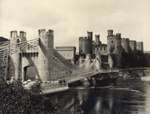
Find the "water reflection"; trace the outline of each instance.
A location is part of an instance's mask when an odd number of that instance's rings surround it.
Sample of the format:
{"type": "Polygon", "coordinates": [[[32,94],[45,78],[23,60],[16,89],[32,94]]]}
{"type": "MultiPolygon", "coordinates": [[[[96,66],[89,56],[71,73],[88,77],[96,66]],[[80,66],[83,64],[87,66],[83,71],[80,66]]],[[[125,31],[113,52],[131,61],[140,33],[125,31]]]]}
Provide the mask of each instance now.
{"type": "Polygon", "coordinates": [[[109,88],[83,88],[85,87],[77,88],[72,88],[65,92],[60,93],[56,94],[58,95],[58,102],[65,108],[72,106],[77,103],[81,109],[82,110],[81,113],[86,114],[150,114],[150,86],[136,86],[134,87],[126,88],[120,89],[122,88],[117,88],[113,87],[109,88]]]}

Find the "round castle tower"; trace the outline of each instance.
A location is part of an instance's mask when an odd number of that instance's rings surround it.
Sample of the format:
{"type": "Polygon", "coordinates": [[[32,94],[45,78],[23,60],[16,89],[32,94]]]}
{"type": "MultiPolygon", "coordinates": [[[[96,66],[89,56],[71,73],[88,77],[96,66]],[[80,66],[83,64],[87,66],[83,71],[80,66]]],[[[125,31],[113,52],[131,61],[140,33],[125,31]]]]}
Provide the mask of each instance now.
{"type": "Polygon", "coordinates": [[[134,40],[130,40],[129,43],[129,45],[131,49],[132,52],[133,50],[133,52],[137,50],[136,48],[137,46],[136,45],[136,41],[134,40]]]}
{"type": "Polygon", "coordinates": [[[80,37],[79,40],[79,53],[80,55],[85,54],[85,55],[88,54],[92,54],[92,32],[88,32],[87,30],[87,37],[80,37]]]}
{"type": "Polygon", "coordinates": [[[137,42],[137,50],[138,50],[143,52],[143,42],[137,42]]]}
{"type": "Polygon", "coordinates": [[[121,40],[121,44],[123,48],[124,48],[126,53],[129,53],[130,49],[129,44],[129,38],[124,38],[121,40]]]}
{"type": "Polygon", "coordinates": [[[40,29],[39,32],[39,39],[40,37],[39,43],[40,49],[39,47],[38,62],[39,66],[38,67],[39,75],[41,79],[42,82],[50,81],[52,77],[53,73],[53,43],[54,45],[53,40],[53,30],[49,30],[47,31],[44,29],[40,29]]]}

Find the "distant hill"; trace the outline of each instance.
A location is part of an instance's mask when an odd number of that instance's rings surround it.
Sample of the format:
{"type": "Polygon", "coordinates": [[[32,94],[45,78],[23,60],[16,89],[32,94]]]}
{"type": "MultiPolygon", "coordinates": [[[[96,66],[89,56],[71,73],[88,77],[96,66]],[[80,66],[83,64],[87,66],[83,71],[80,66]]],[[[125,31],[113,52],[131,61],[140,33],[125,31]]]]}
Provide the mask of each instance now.
{"type": "Polygon", "coordinates": [[[9,41],[9,39],[5,38],[0,36],[0,42],[7,41],[9,41]]]}

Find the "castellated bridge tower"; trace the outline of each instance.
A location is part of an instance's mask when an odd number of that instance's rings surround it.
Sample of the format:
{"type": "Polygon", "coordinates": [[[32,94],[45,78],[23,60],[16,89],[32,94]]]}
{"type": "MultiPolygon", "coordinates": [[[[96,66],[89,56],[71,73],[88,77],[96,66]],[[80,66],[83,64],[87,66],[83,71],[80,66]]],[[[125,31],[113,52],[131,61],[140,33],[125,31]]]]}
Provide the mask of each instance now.
{"type": "Polygon", "coordinates": [[[38,67],[39,75],[41,79],[42,82],[50,81],[52,77],[53,73],[53,52],[54,54],[53,49],[53,43],[54,45],[53,41],[54,43],[53,39],[54,40],[53,36],[54,38],[53,34],[53,30],[49,30],[47,31],[44,29],[40,29],[39,32],[39,43],[40,49],[39,47],[38,63],[38,67]]]}
{"type": "MultiPolygon", "coordinates": [[[[22,64],[21,63],[22,59],[21,61],[22,57],[21,59],[21,54],[18,54],[20,53],[16,50],[18,50],[18,46],[17,45],[19,44],[16,44],[20,42],[19,36],[17,36],[17,31],[11,31],[10,36],[10,42],[11,48],[10,49],[11,53],[13,53],[11,56],[14,66],[14,70],[13,68],[14,72],[14,75],[12,72],[12,76],[15,77],[15,80],[21,80],[21,74],[22,74],[21,70],[22,66],[21,67],[22,64]]],[[[11,75],[11,70],[10,73],[11,75]]]]}
{"type": "Polygon", "coordinates": [[[26,36],[26,32],[22,31],[20,31],[20,41],[22,42],[27,41],[26,36]]]}
{"type": "Polygon", "coordinates": [[[85,54],[85,55],[88,54],[92,54],[92,34],[94,33],[90,32],[87,31],[87,37],[80,37],[79,40],[79,53],[80,55],[85,54]]]}
{"type": "Polygon", "coordinates": [[[142,52],[143,52],[143,42],[137,42],[137,50],[138,50],[142,52]]]}
{"type": "Polygon", "coordinates": [[[123,38],[121,42],[122,46],[125,50],[126,53],[129,53],[130,49],[129,44],[129,38],[123,38]]]}
{"type": "Polygon", "coordinates": [[[135,52],[137,50],[136,47],[137,47],[136,44],[137,44],[135,40],[130,40],[129,43],[129,45],[131,49],[131,51],[135,52]]]}

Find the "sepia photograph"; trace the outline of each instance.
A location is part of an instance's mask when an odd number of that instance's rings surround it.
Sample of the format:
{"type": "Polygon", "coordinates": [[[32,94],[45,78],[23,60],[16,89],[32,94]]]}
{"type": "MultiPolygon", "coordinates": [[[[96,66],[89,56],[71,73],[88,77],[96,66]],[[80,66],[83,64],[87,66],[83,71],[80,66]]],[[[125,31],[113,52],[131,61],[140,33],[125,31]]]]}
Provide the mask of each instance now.
{"type": "Polygon", "coordinates": [[[0,114],[150,114],[150,0],[0,0],[0,114]]]}

